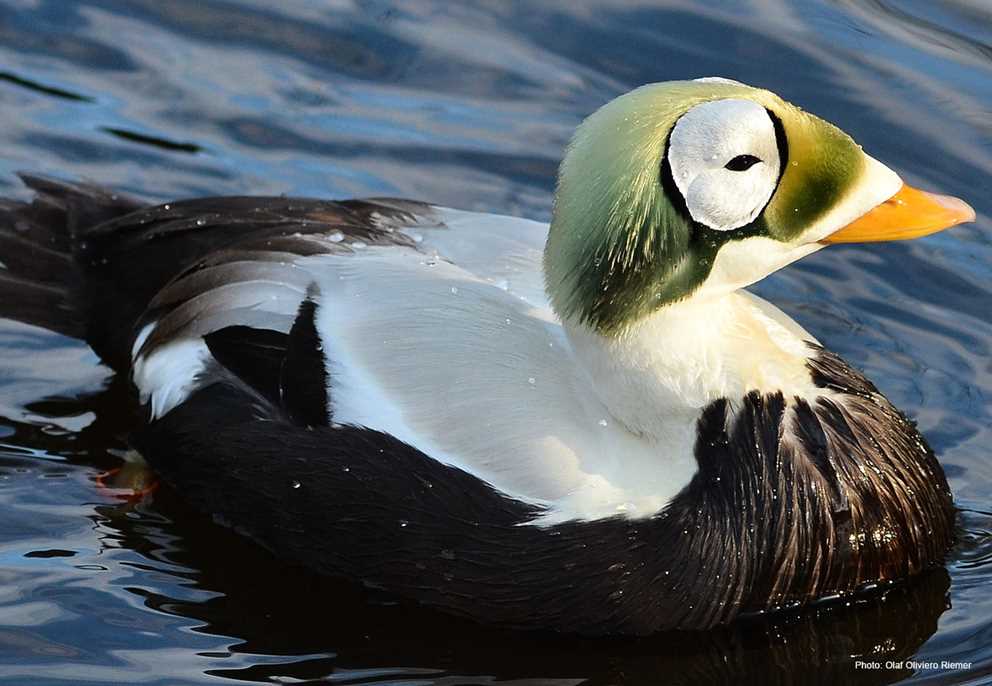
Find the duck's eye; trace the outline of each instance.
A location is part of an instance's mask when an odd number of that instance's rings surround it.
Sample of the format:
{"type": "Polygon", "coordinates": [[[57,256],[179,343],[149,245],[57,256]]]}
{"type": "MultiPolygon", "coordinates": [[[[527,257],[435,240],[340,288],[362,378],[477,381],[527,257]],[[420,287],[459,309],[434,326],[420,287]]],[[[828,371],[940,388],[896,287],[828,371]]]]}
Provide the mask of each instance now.
{"type": "Polygon", "coordinates": [[[725,166],[725,168],[731,171],[740,172],[747,170],[756,164],[762,162],[762,160],[750,154],[742,154],[731,159],[725,166]]]}

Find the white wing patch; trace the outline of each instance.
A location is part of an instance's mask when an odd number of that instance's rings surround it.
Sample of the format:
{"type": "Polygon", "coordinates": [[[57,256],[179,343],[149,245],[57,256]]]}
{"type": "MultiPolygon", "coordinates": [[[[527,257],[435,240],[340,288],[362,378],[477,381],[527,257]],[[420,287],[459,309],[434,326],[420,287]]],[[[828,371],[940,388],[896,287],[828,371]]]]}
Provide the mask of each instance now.
{"type": "MultiPolygon", "coordinates": [[[[440,258],[389,248],[370,248],[359,257],[324,255],[301,259],[298,264],[312,270],[320,292],[316,323],[330,366],[329,404],[333,422],[379,430],[396,437],[441,462],[467,471],[513,497],[548,508],[537,523],[547,525],[571,519],[593,519],[617,515],[648,516],[658,511],[687,484],[696,468],[668,470],[672,453],[691,454],[692,430],[687,432],[688,445],[662,445],[637,437],[613,420],[573,357],[564,330],[543,301],[536,305],[535,283],[505,284],[496,276],[481,277],[440,258]]],[[[540,275],[539,255],[500,255],[512,267],[540,275]]]]}
{"type": "Polygon", "coordinates": [[[544,287],[542,261],[544,246],[548,231],[548,224],[520,218],[463,211],[437,207],[436,214],[441,226],[413,227],[404,231],[416,240],[424,253],[455,264],[464,271],[536,307],[550,308],[544,287]]]}

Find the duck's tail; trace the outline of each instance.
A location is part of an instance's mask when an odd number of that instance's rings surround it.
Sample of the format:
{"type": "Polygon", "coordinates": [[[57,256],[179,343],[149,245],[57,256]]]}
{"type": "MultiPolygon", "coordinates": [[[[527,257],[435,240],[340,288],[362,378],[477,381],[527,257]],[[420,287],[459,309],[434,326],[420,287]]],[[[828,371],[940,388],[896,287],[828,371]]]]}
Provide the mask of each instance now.
{"type": "Polygon", "coordinates": [[[101,224],[139,209],[145,203],[87,184],[75,184],[22,173],[21,180],[36,193],[30,202],[0,199],[0,316],[45,328],[69,336],[87,340],[98,349],[101,332],[91,330],[93,303],[87,278],[87,232],[101,224]]]}

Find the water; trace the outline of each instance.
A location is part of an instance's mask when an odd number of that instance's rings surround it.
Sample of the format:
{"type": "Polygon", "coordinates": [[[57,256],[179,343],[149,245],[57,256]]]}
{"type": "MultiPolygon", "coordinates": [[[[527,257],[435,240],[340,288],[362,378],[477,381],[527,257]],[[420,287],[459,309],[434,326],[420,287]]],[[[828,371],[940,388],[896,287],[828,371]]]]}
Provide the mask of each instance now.
{"type": "Polygon", "coordinates": [[[296,2],[1,0],[0,5],[0,194],[28,197],[12,173],[20,169],[95,181],[157,201],[202,194],[401,195],[460,207],[548,218],[555,167],[572,128],[591,110],[624,90],[651,80],[721,75],[765,86],[842,126],[910,182],[968,199],[979,213],[979,223],[908,244],[833,247],[765,280],[756,289],[869,374],[895,403],[917,419],[940,456],[960,509],[960,540],[943,568],[871,600],[749,622],[701,635],[594,641],[512,634],[479,628],[291,568],[185,508],[175,494],[163,489],[141,503],[119,500],[100,475],[123,464],[126,396],[79,343],[11,322],[0,322],[0,674],[10,683],[175,683],[251,681],[402,684],[909,683],[982,683],[992,675],[992,385],[990,308],[992,177],[992,10],[985,1],[833,2],[753,0],[749,3],[555,2],[458,3],[296,2]],[[876,671],[855,669],[856,660],[972,663],[968,670],[905,665],[876,671]]]}

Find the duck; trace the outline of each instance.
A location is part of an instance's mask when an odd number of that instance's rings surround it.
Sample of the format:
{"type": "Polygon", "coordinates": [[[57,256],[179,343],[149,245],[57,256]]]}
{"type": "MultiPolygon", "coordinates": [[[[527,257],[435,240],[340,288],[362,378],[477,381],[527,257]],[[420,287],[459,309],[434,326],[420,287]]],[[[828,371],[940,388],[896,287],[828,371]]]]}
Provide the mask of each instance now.
{"type": "Polygon", "coordinates": [[[447,614],[508,628],[590,635],[642,635],[671,630],[702,631],[748,616],[842,598],[904,580],[940,564],[953,540],[954,506],[940,462],[914,424],[867,379],[779,309],[744,288],[829,244],[914,239],[976,218],[965,201],[915,189],[833,125],[765,90],[719,77],[642,85],[602,106],[579,125],[560,165],[550,222],[460,210],[397,198],[204,197],[154,205],[94,185],[21,174],[34,197],[0,202],[0,315],[82,339],[128,383],[139,420],[127,440],[139,456],[187,503],[287,561],[447,614]]]}

